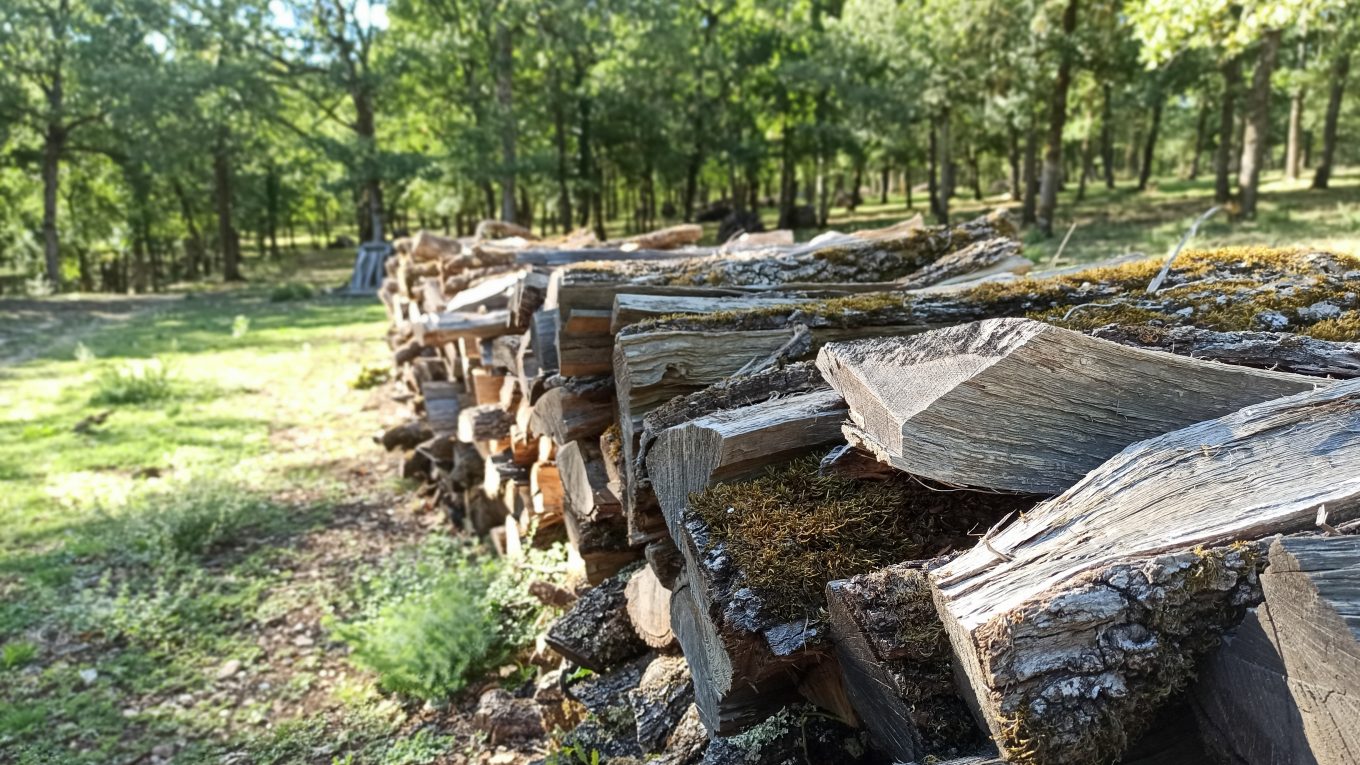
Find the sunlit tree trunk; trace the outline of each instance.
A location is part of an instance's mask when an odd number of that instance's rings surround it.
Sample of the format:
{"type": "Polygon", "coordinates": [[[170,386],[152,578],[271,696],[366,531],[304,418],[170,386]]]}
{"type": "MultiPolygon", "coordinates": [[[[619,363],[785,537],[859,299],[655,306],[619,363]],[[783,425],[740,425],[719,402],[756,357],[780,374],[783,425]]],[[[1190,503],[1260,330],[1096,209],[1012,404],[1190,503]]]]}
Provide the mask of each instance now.
{"type": "Polygon", "coordinates": [[[1063,135],[1067,114],[1067,96],[1072,76],[1073,60],[1071,41],[1077,22],[1078,0],[1068,0],[1062,19],[1063,38],[1058,71],[1052,95],[1049,117],[1048,140],[1045,153],[1038,213],[1038,226],[1045,236],[1051,236],[1053,232],[1053,219],[1056,212],[1057,198],[1062,172],[1062,151],[1063,135]]]}
{"type": "Polygon", "coordinates": [[[1270,30],[1264,35],[1253,76],[1247,111],[1242,150],[1242,157],[1238,181],[1240,193],[1240,215],[1245,218],[1254,218],[1256,213],[1260,178],[1264,158],[1269,125],[1270,80],[1275,64],[1282,31],[1270,30]]]}
{"type": "Polygon", "coordinates": [[[1240,62],[1236,57],[1222,64],[1223,88],[1220,109],[1218,144],[1215,159],[1215,201],[1220,204],[1226,203],[1231,197],[1230,175],[1233,156],[1236,92],[1241,79],[1240,62]]]}
{"type": "Polygon", "coordinates": [[[1336,149],[1338,125],[1344,91],[1350,65],[1350,53],[1342,51],[1337,57],[1333,64],[1331,75],[1329,99],[1324,121],[1322,157],[1314,176],[1312,187],[1316,189],[1328,189],[1336,149]]]}

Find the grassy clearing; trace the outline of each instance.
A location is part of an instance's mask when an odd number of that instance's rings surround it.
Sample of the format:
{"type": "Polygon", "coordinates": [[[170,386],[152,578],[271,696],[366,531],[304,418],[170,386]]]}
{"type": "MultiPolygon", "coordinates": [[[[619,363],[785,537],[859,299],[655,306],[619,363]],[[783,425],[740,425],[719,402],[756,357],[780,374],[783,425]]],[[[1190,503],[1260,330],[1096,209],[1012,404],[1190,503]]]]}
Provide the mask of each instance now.
{"type": "MultiPolygon", "coordinates": [[[[1195,218],[1213,206],[1213,179],[1211,175],[1192,182],[1174,178],[1154,179],[1146,192],[1137,192],[1130,180],[1119,178],[1116,190],[1107,190],[1101,182],[1089,184],[1083,202],[1075,203],[1076,183],[1061,191],[1054,237],[1047,240],[1031,229],[1024,236],[1026,254],[1040,264],[1049,264],[1070,224],[1078,224],[1062,256],[1063,264],[1090,262],[1133,252],[1160,256],[1173,247],[1195,218]]],[[[1230,222],[1223,213],[1201,227],[1194,246],[1207,248],[1237,245],[1307,246],[1360,256],[1360,168],[1344,168],[1333,178],[1331,190],[1317,191],[1308,188],[1308,182],[1287,183],[1279,172],[1264,173],[1258,215],[1255,221],[1230,222]]],[[[893,195],[885,205],[875,199],[852,212],[834,207],[829,214],[830,228],[845,231],[888,225],[922,212],[929,220],[928,199],[923,192],[913,195],[914,209],[907,209],[904,198],[893,195]]],[[[1005,194],[974,200],[963,188],[952,202],[951,216],[961,219],[1001,206],[1012,209],[1018,221],[1019,206],[1005,194]]],[[[760,212],[767,229],[776,227],[777,210],[765,209],[760,212]]],[[[717,224],[706,224],[708,238],[716,237],[717,224]]],[[[799,231],[800,242],[818,232],[799,231]]]]}
{"type": "MultiPolygon", "coordinates": [[[[0,301],[0,539],[0,761],[19,763],[427,763],[483,748],[457,715],[380,692],[380,682],[405,672],[414,678],[448,646],[411,644],[373,672],[356,665],[340,632],[369,654],[388,629],[429,637],[448,624],[428,615],[471,608],[479,625],[489,622],[489,608],[507,608],[528,624],[543,614],[490,593],[509,588],[504,574],[478,563],[477,550],[440,540],[438,517],[405,509],[391,463],[370,441],[388,403],[381,389],[356,385],[384,362],[383,313],[376,301],[326,297],[317,288],[342,283],[349,255],[307,260],[302,271],[278,270],[242,288],[208,288],[171,297],[0,301]],[[488,585],[473,602],[450,583],[467,570],[486,571],[488,585]]],[[[461,664],[424,683],[430,697],[440,697],[468,681],[461,668],[484,670],[513,658],[519,635],[492,633],[488,646],[466,648],[461,664]]]]}

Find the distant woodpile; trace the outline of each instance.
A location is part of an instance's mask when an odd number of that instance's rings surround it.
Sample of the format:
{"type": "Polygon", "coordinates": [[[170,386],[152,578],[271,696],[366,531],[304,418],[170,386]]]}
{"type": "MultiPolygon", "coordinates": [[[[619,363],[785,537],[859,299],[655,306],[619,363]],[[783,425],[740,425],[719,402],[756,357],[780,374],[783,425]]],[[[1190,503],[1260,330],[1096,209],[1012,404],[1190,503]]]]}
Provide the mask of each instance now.
{"type": "MultiPolygon", "coordinates": [[[[566,539],[581,586],[573,593],[541,582],[534,594],[568,610],[543,638],[545,674],[581,666],[597,673],[566,691],[595,714],[566,738],[603,755],[658,763],[831,762],[1204,763],[1356,763],[1360,750],[1360,381],[1360,265],[1326,253],[1253,249],[1185,253],[1156,292],[1146,288],[1162,264],[1144,260],[1031,276],[1013,226],[999,213],[948,228],[909,223],[795,244],[790,232],[763,233],[704,249],[699,226],[679,226],[620,241],[598,242],[588,233],[541,241],[512,225],[488,220],[466,241],[423,233],[398,241],[380,294],[392,320],[390,342],[416,415],[382,438],[455,521],[509,557],[566,539]]],[[[546,715],[560,700],[555,680],[544,680],[536,701],[489,693],[478,718],[494,738],[515,733],[495,721],[546,715]]]]}

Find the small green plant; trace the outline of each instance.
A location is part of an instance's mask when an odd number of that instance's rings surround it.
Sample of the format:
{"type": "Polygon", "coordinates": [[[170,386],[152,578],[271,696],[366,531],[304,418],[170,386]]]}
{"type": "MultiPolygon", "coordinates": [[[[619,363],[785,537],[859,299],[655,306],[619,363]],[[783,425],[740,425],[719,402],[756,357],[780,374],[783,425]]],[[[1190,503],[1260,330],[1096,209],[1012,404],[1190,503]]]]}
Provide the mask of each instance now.
{"type": "Polygon", "coordinates": [[[238,340],[244,338],[248,333],[250,329],[250,319],[246,316],[242,315],[238,315],[234,317],[231,328],[231,337],[238,340]]]}
{"type": "Polygon", "coordinates": [[[356,390],[364,390],[374,388],[386,383],[391,379],[391,372],[389,366],[382,364],[366,364],[360,370],[356,376],[350,381],[349,386],[356,390]]]}
{"type": "Polygon", "coordinates": [[[13,669],[27,664],[36,657],[38,650],[37,646],[27,641],[14,641],[5,644],[0,650],[0,668],[7,669],[13,669]]]}
{"type": "Polygon", "coordinates": [[[598,750],[592,748],[587,752],[584,748],[573,745],[567,745],[550,754],[544,761],[544,765],[600,765],[600,754],[598,750]]]}
{"type": "Polygon", "coordinates": [[[93,405],[116,405],[143,404],[172,398],[176,391],[173,372],[169,366],[158,359],[144,361],[136,360],[105,367],[96,378],[96,391],[90,400],[93,405]]]}
{"type": "Polygon", "coordinates": [[[76,361],[82,364],[89,364],[95,360],[95,354],[82,342],[78,342],[74,351],[74,357],[76,361]]]}
{"type": "Polygon", "coordinates": [[[183,561],[204,556],[277,528],[291,520],[283,510],[243,488],[229,483],[203,483],[189,487],[177,486],[141,496],[120,515],[110,520],[112,525],[100,535],[107,541],[112,540],[114,548],[138,562],[156,564],[183,561]]]}
{"type": "Polygon", "coordinates": [[[270,302],[285,302],[308,299],[314,297],[315,292],[311,286],[301,283],[287,283],[277,286],[272,289],[269,295],[270,302]]]}

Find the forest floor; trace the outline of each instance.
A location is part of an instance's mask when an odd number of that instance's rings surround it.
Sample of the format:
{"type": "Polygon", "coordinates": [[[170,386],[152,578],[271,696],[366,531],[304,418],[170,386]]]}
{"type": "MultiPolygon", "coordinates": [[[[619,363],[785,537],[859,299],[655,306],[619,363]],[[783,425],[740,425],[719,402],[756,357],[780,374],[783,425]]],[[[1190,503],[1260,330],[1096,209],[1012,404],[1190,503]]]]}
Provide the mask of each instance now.
{"type": "MultiPolygon", "coordinates": [[[[365,367],[386,365],[385,316],[376,300],[330,297],[320,290],[346,281],[351,254],[289,254],[283,264],[251,260],[247,285],[206,285],[153,296],[68,296],[0,301],[0,763],[250,763],[516,763],[536,753],[489,748],[466,723],[477,684],[448,703],[423,703],[380,692],[377,675],[356,665],[343,630],[452,566],[444,521],[396,477],[396,461],[373,444],[372,435],[401,416],[387,389],[352,387],[365,367]]],[[[1092,188],[1083,204],[1063,208],[1058,230],[1078,221],[1063,261],[1092,260],[1133,250],[1159,256],[1210,203],[1209,186],[1164,181],[1148,194],[1092,188]]],[[[1204,228],[1195,245],[1236,243],[1297,244],[1360,253],[1360,172],[1347,172],[1331,192],[1284,187],[1270,179],[1257,222],[1231,225],[1219,219],[1204,228]]],[[[891,202],[833,214],[832,226],[843,229],[891,223],[912,213],[891,202]]],[[[1027,252],[1046,264],[1058,242],[1027,235],[1027,252]]],[[[492,669],[489,682],[523,683],[522,672],[510,665],[492,669]]],[[[1005,200],[958,203],[958,217],[1005,200]]]]}
{"type": "Polygon", "coordinates": [[[412,578],[445,566],[445,550],[432,547],[444,520],[414,499],[371,436],[398,415],[383,387],[358,391],[349,384],[366,365],[385,364],[384,314],[377,300],[316,296],[273,303],[270,290],[283,278],[320,287],[343,283],[351,254],[300,258],[291,274],[256,267],[257,284],[140,298],[72,297],[0,301],[0,601],[0,763],[397,763],[467,762],[488,748],[468,728],[466,708],[422,704],[379,693],[373,674],[353,666],[336,627],[382,607],[412,578]]]}

